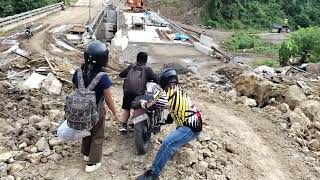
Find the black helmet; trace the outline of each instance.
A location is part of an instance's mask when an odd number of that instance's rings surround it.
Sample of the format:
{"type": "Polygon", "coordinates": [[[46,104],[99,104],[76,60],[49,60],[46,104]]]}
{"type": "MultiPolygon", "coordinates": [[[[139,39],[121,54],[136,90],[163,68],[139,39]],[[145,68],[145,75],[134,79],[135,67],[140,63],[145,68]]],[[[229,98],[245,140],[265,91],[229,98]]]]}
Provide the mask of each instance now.
{"type": "Polygon", "coordinates": [[[178,82],[178,78],[176,70],[171,68],[166,68],[168,69],[163,69],[160,73],[160,85],[162,89],[163,87],[163,89],[167,86],[173,83],[177,84],[178,82]]]}
{"type": "Polygon", "coordinates": [[[85,49],[84,54],[85,63],[89,63],[96,64],[102,66],[106,66],[108,62],[108,58],[109,52],[106,46],[101,42],[97,40],[96,41],[90,42],[85,49]]]}

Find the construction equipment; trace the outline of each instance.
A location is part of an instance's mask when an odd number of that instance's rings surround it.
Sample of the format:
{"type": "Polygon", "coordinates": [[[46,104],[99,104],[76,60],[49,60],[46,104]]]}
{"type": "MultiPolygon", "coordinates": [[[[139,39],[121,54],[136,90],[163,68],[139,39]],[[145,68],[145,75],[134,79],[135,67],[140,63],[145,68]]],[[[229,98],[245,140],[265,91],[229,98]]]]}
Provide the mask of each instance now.
{"type": "Polygon", "coordinates": [[[126,4],[130,7],[132,11],[137,12],[141,12],[145,11],[145,9],[147,5],[147,0],[127,0],[126,4]]]}

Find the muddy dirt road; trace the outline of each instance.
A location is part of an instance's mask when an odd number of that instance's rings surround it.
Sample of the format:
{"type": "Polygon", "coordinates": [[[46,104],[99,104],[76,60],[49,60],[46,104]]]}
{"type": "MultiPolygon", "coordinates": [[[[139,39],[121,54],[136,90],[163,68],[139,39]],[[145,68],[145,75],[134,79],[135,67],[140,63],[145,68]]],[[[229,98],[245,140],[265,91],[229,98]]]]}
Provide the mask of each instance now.
{"type": "MultiPolygon", "coordinates": [[[[231,102],[220,102],[217,93],[211,94],[207,92],[203,92],[197,87],[193,88],[189,86],[187,90],[194,100],[196,105],[201,109],[205,118],[206,127],[203,134],[210,137],[210,143],[215,143],[217,148],[211,148],[211,158],[215,159],[216,166],[207,169],[208,172],[198,176],[198,172],[197,167],[187,167],[187,172],[182,172],[176,169],[186,168],[180,165],[177,154],[167,166],[160,178],[169,180],[174,179],[230,179],[253,180],[257,179],[266,180],[309,179],[315,179],[319,174],[312,168],[306,165],[306,159],[308,159],[298,146],[294,142],[280,127],[279,123],[285,120],[275,117],[269,117],[245,107],[236,105],[231,102]]],[[[133,179],[140,174],[150,166],[163,138],[170,130],[174,129],[174,125],[165,126],[160,134],[153,136],[153,148],[148,154],[141,156],[137,156],[134,144],[133,133],[123,135],[117,132],[117,126],[112,122],[112,118],[107,118],[103,156],[103,163],[102,168],[90,174],[83,172],[85,164],[78,149],[75,154],[70,157],[63,159],[61,165],[54,167],[48,167],[53,170],[43,172],[43,175],[49,177],[55,174],[59,174],[55,179],[115,179],[119,180],[128,179],[133,179]]],[[[149,65],[157,69],[161,68],[163,64],[170,63],[175,63],[180,64],[194,71],[196,76],[203,79],[209,75],[212,70],[221,64],[219,61],[213,60],[202,55],[193,49],[186,47],[158,46],[154,45],[140,46],[129,47],[127,54],[135,55],[137,49],[148,51],[151,56],[151,61],[149,65]]],[[[199,145],[199,141],[195,141],[189,144],[194,150],[200,161],[208,162],[210,158],[203,158],[202,153],[206,151],[206,145],[199,145]]],[[[121,80],[117,79],[112,90],[117,103],[117,107],[120,108],[122,97],[121,80]]]]}
{"type": "MultiPolygon", "coordinates": [[[[37,23],[41,23],[47,27],[45,28],[39,32],[35,33],[33,38],[26,44],[28,44],[35,50],[43,54],[48,54],[48,53],[47,49],[43,48],[45,46],[44,42],[48,37],[49,30],[57,26],[62,25],[69,25],[80,24],[84,25],[88,22],[89,18],[89,8],[80,6],[81,7],[71,7],[67,8],[63,11],[60,11],[38,21],[40,22],[37,23]]],[[[98,0],[96,1],[92,1],[91,16],[94,17],[102,7],[102,0],[98,0]]]]}
{"type": "MultiPolygon", "coordinates": [[[[279,124],[287,121],[277,115],[271,116],[278,113],[273,109],[271,113],[249,108],[245,106],[234,104],[231,100],[217,92],[203,90],[200,85],[217,68],[223,64],[219,61],[203,55],[190,47],[179,46],[149,45],[142,46],[132,45],[123,54],[120,58],[120,63],[134,61],[137,51],[144,50],[150,53],[150,66],[159,69],[166,63],[176,63],[187,69],[192,70],[195,74],[187,75],[181,75],[181,82],[203,114],[205,125],[204,130],[199,138],[181,149],[168,164],[161,175],[161,179],[168,180],[195,180],[199,179],[220,180],[285,180],[290,179],[315,180],[320,178],[319,157],[315,157],[298,145],[279,124]]],[[[125,135],[119,133],[117,128],[109,112],[106,119],[104,147],[101,168],[93,173],[84,173],[85,162],[80,152],[80,142],[59,145],[49,148],[50,156],[39,158],[38,164],[32,163],[25,167],[37,179],[78,180],[122,180],[133,179],[149,168],[162,140],[167,133],[174,129],[174,125],[163,126],[162,132],[152,137],[153,148],[144,156],[137,156],[134,144],[133,133],[125,135]]],[[[83,24],[88,20],[87,7],[72,7],[41,20],[42,24],[46,25],[44,29],[40,31],[28,42],[31,50],[35,53],[54,57],[45,45],[49,30],[60,25],[83,24]]],[[[26,100],[29,95],[20,96],[16,104],[25,103],[25,112],[30,108],[29,101],[38,100],[33,102],[34,109],[42,112],[42,103],[57,101],[63,103],[64,95],[55,97],[35,96],[26,100]]],[[[122,80],[117,78],[118,72],[108,70],[113,81],[112,91],[119,110],[122,100],[122,80]]],[[[59,109],[54,107],[49,110],[57,111],[59,115],[63,114],[63,108],[59,105],[59,109]]],[[[49,111],[44,111],[40,115],[47,118],[49,111]]],[[[59,126],[57,118],[52,118],[52,123],[59,126]]],[[[27,118],[34,115],[31,111],[26,113],[27,118]]],[[[61,57],[69,53],[65,51],[61,51],[61,57]]],[[[56,128],[52,130],[51,136],[55,136],[56,128]]],[[[2,101],[13,107],[10,103],[6,103],[10,97],[2,101]]],[[[44,131],[44,136],[52,137],[44,131]]],[[[28,146],[34,148],[34,144],[28,146]]],[[[38,142],[35,137],[33,141],[38,142]]],[[[18,121],[12,118],[13,122],[18,121]]]]}

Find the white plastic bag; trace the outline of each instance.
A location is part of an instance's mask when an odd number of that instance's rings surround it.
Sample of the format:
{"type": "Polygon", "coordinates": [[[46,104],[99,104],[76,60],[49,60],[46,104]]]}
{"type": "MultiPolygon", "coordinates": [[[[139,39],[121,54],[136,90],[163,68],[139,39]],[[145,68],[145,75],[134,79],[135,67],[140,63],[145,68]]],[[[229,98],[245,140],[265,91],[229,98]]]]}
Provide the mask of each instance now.
{"type": "Polygon", "coordinates": [[[66,120],[58,127],[57,134],[58,138],[62,140],[63,141],[74,141],[79,140],[83,138],[91,135],[91,132],[88,130],[78,130],[71,128],[67,125],[67,120],[66,120]]]}

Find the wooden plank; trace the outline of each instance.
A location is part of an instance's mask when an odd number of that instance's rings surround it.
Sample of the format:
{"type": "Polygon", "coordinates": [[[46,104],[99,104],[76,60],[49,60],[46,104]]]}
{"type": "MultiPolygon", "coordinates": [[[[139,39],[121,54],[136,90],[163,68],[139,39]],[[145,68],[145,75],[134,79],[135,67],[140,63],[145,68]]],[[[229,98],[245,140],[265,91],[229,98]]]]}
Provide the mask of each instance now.
{"type": "Polygon", "coordinates": [[[156,31],[160,39],[160,40],[164,40],[166,38],[164,38],[162,33],[161,33],[159,29],[154,30],[156,31]]]}
{"type": "Polygon", "coordinates": [[[45,56],[44,56],[46,61],[54,74],[56,75],[57,73],[53,66],[52,65],[49,59],[45,56]]]}
{"type": "Polygon", "coordinates": [[[8,76],[4,79],[9,79],[13,77],[17,76],[26,72],[30,70],[29,69],[25,69],[27,70],[24,70],[15,74],[11,75],[12,76],[8,76]]]}
{"type": "Polygon", "coordinates": [[[17,51],[10,51],[13,53],[20,56],[29,60],[29,61],[32,60],[32,59],[21,54],[16,52],[17,51]]]}

